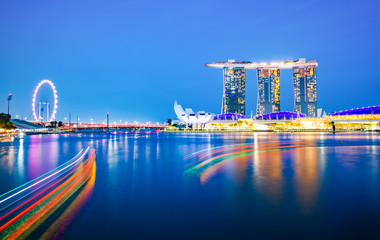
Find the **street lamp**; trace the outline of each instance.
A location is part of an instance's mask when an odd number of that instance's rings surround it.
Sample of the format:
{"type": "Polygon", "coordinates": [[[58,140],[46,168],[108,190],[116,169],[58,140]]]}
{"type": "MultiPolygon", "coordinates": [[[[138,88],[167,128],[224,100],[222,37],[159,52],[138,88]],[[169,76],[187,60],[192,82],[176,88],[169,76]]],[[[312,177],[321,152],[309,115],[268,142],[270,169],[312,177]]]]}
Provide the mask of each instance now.
{"type": "Polygon", "coordinates": [[[79,129],[79,120],[80,120],[78,116],[77,117],[77,123],[76,130],[78,133],[79,129]]]}
{"type": "Polygon", "coordinates": [[[10,109],[10,102],[12,99],[12,94],[9,94],[7,101],[8,99],[8,115],[10,119],[9,111],[10,109]]]}
{"type": "Polygon", "coordinates": [[[109,114],[108,112],[106,116],[107,126],[107,133],[109,133],[109,114]]]}
{"type": "Polygon", "coordinates": [[[71,124],[71,113],[69,111],[69,130],[70,132],[71,124]]]}

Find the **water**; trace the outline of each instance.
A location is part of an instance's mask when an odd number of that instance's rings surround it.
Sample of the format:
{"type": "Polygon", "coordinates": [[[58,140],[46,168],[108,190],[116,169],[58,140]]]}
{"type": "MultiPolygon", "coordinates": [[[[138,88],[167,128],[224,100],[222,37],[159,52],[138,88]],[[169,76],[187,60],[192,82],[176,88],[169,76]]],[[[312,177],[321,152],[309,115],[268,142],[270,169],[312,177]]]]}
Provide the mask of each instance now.
{"type": "Polygon", "coordinates": [[[296,237],[305,239],[336,238],[380,238],[380,133],[291,133],[287,134],[269,133],[225,134],[119,133],[111,135],[34,135],[9,143],[0,142],[0,193],[6,192],[58,166],[75,156],[83,147],[90,146],[96,149],[96,173],[95,182],[87,185],[85,189],[72,200],[73,204],[64,204],[29,237],[52,236],[64,239],[118,238],[143,239],[225,238],[285,238],[296,237]]]}

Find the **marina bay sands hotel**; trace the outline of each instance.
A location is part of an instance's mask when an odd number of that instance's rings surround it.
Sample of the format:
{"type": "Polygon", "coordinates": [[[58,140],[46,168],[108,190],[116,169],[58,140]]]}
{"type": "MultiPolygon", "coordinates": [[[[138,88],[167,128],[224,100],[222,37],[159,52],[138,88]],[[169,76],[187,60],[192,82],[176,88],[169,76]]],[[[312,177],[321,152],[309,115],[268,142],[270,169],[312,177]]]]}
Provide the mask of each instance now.
{"type": "Polygon", "coordinates": [[[228,60],[228,62],[221,62],[206,64],[207,67],[218,68],[223,69],[224,83],[222,109],[222,113],[233,113],[245,115],[245,69],[257,69],[258,92],[257,107],[256,115],[261,115],[280,111],[280,69],[292,69],[293,73],[294,97],[294,112],[298,113],[302,113],[309,117],[317,117],[317,111],[316,75],[316,69],[318,66],[318,61],[307,61],[303,58],[296,61],[291,61],[275,63],[234,62],[236,60],[228,60]]]}

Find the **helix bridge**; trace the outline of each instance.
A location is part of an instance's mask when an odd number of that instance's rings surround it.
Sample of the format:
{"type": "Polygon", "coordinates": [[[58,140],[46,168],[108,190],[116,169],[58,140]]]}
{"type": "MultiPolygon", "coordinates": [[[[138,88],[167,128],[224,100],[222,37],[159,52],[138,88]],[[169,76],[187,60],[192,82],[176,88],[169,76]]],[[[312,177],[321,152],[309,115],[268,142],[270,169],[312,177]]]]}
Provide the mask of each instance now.
{"type": "Polygon", "coordinates": [[[13,239],[26,238],[48,219],[50,224],[47,231],[40,237],[47,239],[56,238],[58,234],[62,232],[70,221],[74,218],[76,214],[86,202],[92,193],[95,180],[96,167],[95,156],[95,150],[88,147],[83,149],[72,159],[52,170],[32,180],[5,193],[0,196],[0,239],[13,239]],[[52,219],[53,215],[58,215],[57,219],[52,219]],[[52,214],[58,212],[60,214],[52,214]]]}

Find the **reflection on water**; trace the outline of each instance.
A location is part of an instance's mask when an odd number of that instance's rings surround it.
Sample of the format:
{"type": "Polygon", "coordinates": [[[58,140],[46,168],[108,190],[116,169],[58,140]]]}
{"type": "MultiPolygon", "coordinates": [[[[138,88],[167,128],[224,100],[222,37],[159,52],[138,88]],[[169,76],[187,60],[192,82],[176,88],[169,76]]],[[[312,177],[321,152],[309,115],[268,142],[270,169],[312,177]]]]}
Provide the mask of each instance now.
{"type": "Polygon", "coordinates": [[[252,178],[253,189],[258,192],[270,203],[277,205],[283,201],[286,191],[289,191],[289,185],[293,185],[294,191],[294,200],[302,213],[311,213],[317,203],[327,163],[329,158],[339,163],[341,167],[352,169],[359,169],[358,165],[363,159],[363,150],[371,159],[370,163],[373,167],[373,171],[378,172],[379,160],[378,150],[379,146],[372,143],[368,145],[350,141],[343,144],[342,140],[368,139],[378,141],[378,137],[363,135],[358,137],[347,135],[339,136],[339,142],[326,142],[326,137],[323,133],[318,137],[314,135],[292,135],[293,140],[289,141],[277,138],[279,135],[261,139],[255,133],[253,137],[253,143],[244,144],[226,145],[215,147],[207,147],[184,157],[186,178],[198,178],[201,185],[206,184],[214,178],[218,179],[224,176],[239,186],[243,184],[248,177],[252,178]]]}
{"type": "Polygon", "coordinates": [[[281,151],[266,152],[262,152],[256,151],[253,154],[253,172],[252,176],[254,185],[260,193],[262,193],[265,198],[274,204],[279,204],[283,194],[283,186],[284,182],[282,171],[283,168],[282,164],[281,151]]]}
{"type": "MultiPolygon", "coordinates": [[[[260,172],[262,163],[260,163],[260,153],[265,153],[269,152],[268,156],[264,156],[265,164],[271,164],[272,160],[272,152],[281,151],[294,148],[305,147],[304,143],[293,144],[288,142],[269,142],[267,143],[258,143],[258,145],[252,144],[226,145],[227,146],[208,149],[206,153],[201,152],[188,156],[191,158],[185,159],[190,162],[188,163],[186,172],[189,173],[195,172],[200,174],[200,182],[204,184],[219,172],[228,166],[232,162],[240,162],[237,164],[245,163],[252,158],[246,156],[254,156],[257,152],[258,172],[260,172]]],[[[270,174],[279,170],[270,169],[270,174]]],[[[246,171],[241,172],[245,175],[246,171]]],[[[259,183],[262,179],[258,179],[259,183]]]]}
{"type": "Polygon", "coordinates": [[[15,155],[13,147],[12,150],[11,148],[7,154],[8,154],[7,162],[6,160],[7,164],[5,165],[7,165],[10,175],[12,171],[13,173],[14,167],[14,165],[15,155]]]}
{"type": "Polygon", "coordinates": [[[376,230],[380,223],[380,170],[379,133],[341,133],[337,134],[323,133],[232,133],[221,134],[200,133],[120,133],[116,134],[96,134],[28,136],[10,143],[0,143],[0,191],[5,192],[64,163],[84,146],[96,149],[96,184],[93,177],[69,200],[57,210],[60,214],[40,225],[33,237],[73,239],[117,238],[172,239],[181,239],[184,232],[188,238],[225,238],[234,239],[238,236],[279,239],[296,237],[305,239],[333,237],[343,239],[347,236],[380,236],[380,230],[376,230]],[[356,219],[368,219],[365,225],[356,219]]]}
{"type": "Polygon", "coordinates": [[[298,148],[294,150],[294,158],[295,180],[297,195],[297,199],[299,203],[301,208],[305,211],[310,211],[314,206],[317,196],[318,191],[320,174],[319,161],[319,150],[315,147],[308,147],[304,148],[298,148]]]}
{"type": "Polygon", "coordinates": [[[25,177],[24,174],[25,170],[24,159],[24,139],[20,139],[19,144],[18,154],[17,161],[18,175],[23,178],[25,177]]]}

